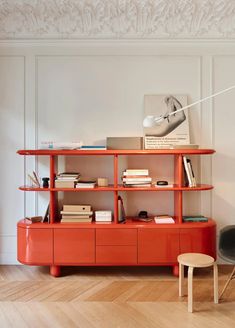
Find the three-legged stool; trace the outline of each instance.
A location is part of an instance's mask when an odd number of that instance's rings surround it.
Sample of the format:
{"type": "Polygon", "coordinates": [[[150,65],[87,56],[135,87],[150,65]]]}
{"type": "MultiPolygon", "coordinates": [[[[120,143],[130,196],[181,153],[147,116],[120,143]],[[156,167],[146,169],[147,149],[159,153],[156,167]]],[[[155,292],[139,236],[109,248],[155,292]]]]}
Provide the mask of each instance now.
{"type": "Polygon", "coordinates": [[[199,268],[213,266],[214,286],[214,303],[218,303],[218,270],[216,262],[213,257],[204,254],[198,253],[185,253],[178,256],[179,268],[179,296],[184,296],[183,288],[184,282],[184,266],[188,266],[188,312],[193,312],[193,272],[194,268],[199,268]]]}

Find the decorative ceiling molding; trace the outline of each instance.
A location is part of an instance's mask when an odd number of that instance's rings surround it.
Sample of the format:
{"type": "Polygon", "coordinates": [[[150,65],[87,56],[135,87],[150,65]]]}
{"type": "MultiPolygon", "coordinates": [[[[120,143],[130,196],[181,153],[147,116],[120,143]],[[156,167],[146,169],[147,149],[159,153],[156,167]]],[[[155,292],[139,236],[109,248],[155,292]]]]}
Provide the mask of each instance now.
{"type": "Polygon", "coordinates": [[[235,39],[235,0],[229,0],[109,0],[0,0],[0,39],[104,39],[190,39],[194,38],[199,39],[235,39]]]}

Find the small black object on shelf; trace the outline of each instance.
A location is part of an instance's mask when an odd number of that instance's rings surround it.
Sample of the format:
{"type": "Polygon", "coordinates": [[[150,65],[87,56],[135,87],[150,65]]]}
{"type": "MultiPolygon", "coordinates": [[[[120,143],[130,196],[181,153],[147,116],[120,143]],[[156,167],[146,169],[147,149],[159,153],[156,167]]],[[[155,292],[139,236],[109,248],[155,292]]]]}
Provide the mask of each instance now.
{"type": "Polygon", "coordinates": [[[138,215],[139,218],[148,218],[148,214],[147,211],[140,211],[138,215]]]}
{"type": "Polygon", "coordinates": [[[158,180],[156,184],[161,186],[164,185],[168,185],[168,181],[160,180],[159,182],[158,180]]]}
{"type": "Polygon", "coordinates": [[[45,178],[42,178],[43,184],[43,188],[48,188],[49,186],[49,180],[51,180],[47,177],[43,177],[45,178]]]}

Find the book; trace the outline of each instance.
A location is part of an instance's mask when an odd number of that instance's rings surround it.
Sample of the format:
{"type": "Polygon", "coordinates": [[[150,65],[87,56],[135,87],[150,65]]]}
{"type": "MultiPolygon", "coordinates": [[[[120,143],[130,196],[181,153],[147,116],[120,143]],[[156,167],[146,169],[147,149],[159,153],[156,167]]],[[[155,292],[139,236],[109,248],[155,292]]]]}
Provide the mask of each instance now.
{"type": "Polygon", "coordinates": [[[154,219],[155,223],[158,224],[163,224],[165,223],[170,224],[175,223],[174,219],[171,216],[167,215],[157,215],[159,216],[155,216],[154,219]]]}
{"type": "Polygon", "coordinates": [[[91,211],[91,205],[63,205],[63,211],[68,211],[72,212],[76,211],[74,212],[79,211],[91,211]]]}
{"type": "Polygon", "coordinates": [[[130,188],[128,187],[135,188],[143,188],[150,187],[153,185],[149,183],[143,183],[141,184],[125,184],[122,186],[126,187],[130,188]]]}
{"type": "Polygon", "coordinates": [[[149,170],[147,169],[126,169],[123,173],[124,176],[129,175],[144,175],[148,176],[149,174],[149,170]]]}
{"type": "Polygon", "coordinates": [[[143,178],[142,177],[138,178],[123,178],[123,182],[135,182],[139,183],[144,182],[151,182],[152,180],[152,178],[151,177],[147,177],[143,178]]]}
{"type": "Polygon", "coordinates": [[[80,189],[85,188],[95,188],[96,183],[82,183],[78,182],[77,184],[76,182],[76,188],[82,188],[80,189]]]}
{"type": "Polygon", "coordinates": [[[75,186],[75,181],[69,181],[55,180],[55,188],[74,188],[75,186]]]}
{"type": "Polygon", "coordinates": [[[189,168],[190,176],[192,180],[193,187],[196,187],[196,181],[192,166],[192,163],[190,159],[187,159],[187,161],[189,168]]]}
{"type": "Polygon", "coordinates": [[[57,175],[56,180],[61,181],[78,181],[78,177],[80,176],[58,176],[57,175]]]}
{"type": "Polygon", "coordinates": [[[48,222],[49,224],[50,220],[50,204],[48,204],[48,205],[45,212],[43,219],[43,222],[48,222]]]}
{"type": "Polygon", "coordinates": [[[193,215],[191,216],[183,216],[183,222],[208,222],[208,218],[203,216],[204,215],[193,215]]]}
{"type": "Polygon", "coordinates": [[[92,146],[94,145],[83,145],[85,146],[81,146],[80,149],[81,150],[106,150],[106,146],[102,146],[96,145],[92,146]]]}
{"type": "Polygon", "coordinates": [[[91,211],[62,211],[59,213],[63,214],[68,215],[91,215],[94,213],[91,211]]]}
{"type": "Polygon", "coordinates": [[[90,215],[73,215],[63,214],[62,217],[62,219],[86,219],[90,218],[90,215]]]}
{"type": "Polygon", "coordinates": [[[136,217],[131,219],[133,220],[131,221],[142,222],[149,222],[153,221],[153,218],[151,218],[147,217],[147,218],[136,217]]]}
{"type": "Polygon", "coordinates": [[[87,218],[77,219],[79,218],[75,219],[77,218],[73,219],[66,219],[62,218],[60,222],[63,223],[76,223],[74,222],[79,223],[88,223],[92,222],[92,218],[87,218]]]}
{"type": "Polygon", "coordinates": [[[120,223],[125,221],[126,219],[125,211],[122,197],[119,194],[118,199],[118,222],[120,223]]]}
{"type": "Polygon", "coordinates": [[[188,163],[187,158],[186,156],[183,156],[183,161],[185,172],[186,172],[186,176],[189,187],[193,187],[192,175],[190,173],[189,167],[188,163]]]}
{"type": "Polygon", "coordinates": [[[82,146],[82,142],[64,142],[46,141],[42,141],[41,144],[40,149],[78,149],[82,146]]]}
{"type": "Polygon", "coordinates": [[[78,172],[64,172],[60,173],[56,176],[61,177],[73,177],[80,176],[80,173],[78,172]]]}

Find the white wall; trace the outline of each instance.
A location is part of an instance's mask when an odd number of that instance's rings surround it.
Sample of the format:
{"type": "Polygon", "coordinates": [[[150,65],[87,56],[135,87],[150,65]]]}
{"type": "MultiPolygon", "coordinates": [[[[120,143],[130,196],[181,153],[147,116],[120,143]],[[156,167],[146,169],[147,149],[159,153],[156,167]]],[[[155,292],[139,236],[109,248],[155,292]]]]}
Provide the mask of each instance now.
{"type": "MultiPolygon", "coordinates": [[[[24,193],[17,190],[18,185],[23,184],[28,172],[38,169],[41,176],[48,175],[48,163],[46,159],[23,158],[16,154],[16,150],[22,148],[37,148],[42,140],[82,140],[86,143],[102,143],[107,136],[142,136],[143,100],[144,94],[169,94],[188,94],[189,103],[234,84],[235,45],[230,42],[182,42],[113,41],[35,42],[31,41],[23,42],[1,42],[0,72],[1,154],[1,190],[0,207],[1,211],[0,236],[0,263],[16,263],[16,222],[25,215],[43,214],[48,198],[45,194],[24,193]]],[[[235,176],[232,174],[235,162],[235,134],[233,125],[235,114],[232,107],[235,101],[235,90],[222,95],[190,112],[190,123],[192,142],[197,143],[204,147],[213,147],[218,151],[211,162],[209,157],[203,158],[201,163],[195,162],[198,177],[203,182],[212,183],[215,187],[214,192],[190,193],[184,196],[185,213],[202,213],[213,217],[218,223],[218,227],[233,223],[235,214],[234,196],[235,176]]],[[[144,197],[145,193],[133,193],[127,200],[129,214],[134,214],[141,209],[146,209],[150,212],[173,212],[173,201],[171,193],[152,194],[147,203],[144,197]]],[[[103,165],[99,158],[88,165],[83,161],[66,159],[65,167],[78,167],[83,174],[94,175],[105,175],[112,179],[112,161],[106,158],[103,165]]],[[[150,158],[149,164],[153,176],[168,176],[173,167],[168,156],[162,160],[150,158]]],[[[105,193],[95,200],[97,209],[112,203],[113,196],[105,193]]],[[[94,201],[85,192],[79,197],[77,193],[65,197],[71,201],[94,201]]],[[[144,159],[140,157],[139,162],[145,166],[144,159]]]]}

